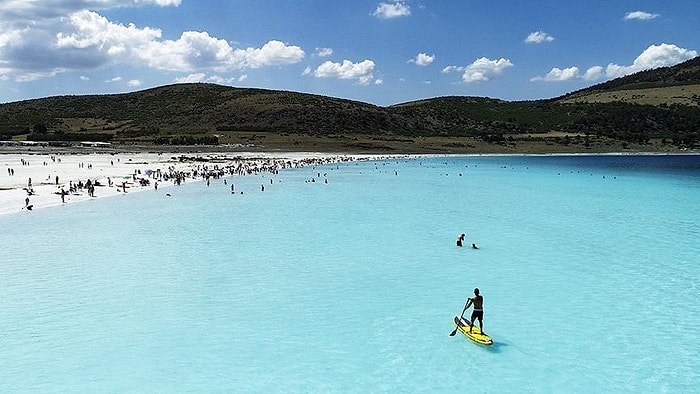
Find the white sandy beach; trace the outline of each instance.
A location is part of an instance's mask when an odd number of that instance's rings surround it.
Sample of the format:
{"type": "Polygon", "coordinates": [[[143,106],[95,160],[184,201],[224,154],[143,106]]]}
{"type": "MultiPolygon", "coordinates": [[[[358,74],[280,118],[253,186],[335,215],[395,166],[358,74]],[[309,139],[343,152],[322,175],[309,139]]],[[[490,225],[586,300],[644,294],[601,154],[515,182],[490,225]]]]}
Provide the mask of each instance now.
{"type": "Polygon", "coordinates": [[[28,213],[40,208],[123,194],[125,183],[127,193],[151,189],[158,188],[172,186],[179,176],[183,182],[207,179],[205,174],[215,172],[227,176],[264,171],[269,171],[312,164],[354,160],[362,158],[356,155],[334,155],[318,153],[216,153],[198,154],[152,153],[82,154],[22,153],[0,154],[0,215],[24,211],[28,213]],[[90,196],[88,188],[82,186],[89,180],[94,185],[94,196],[90,196]],[[208,161],[180,161],[181,156],[202,158],[208,161]]]}

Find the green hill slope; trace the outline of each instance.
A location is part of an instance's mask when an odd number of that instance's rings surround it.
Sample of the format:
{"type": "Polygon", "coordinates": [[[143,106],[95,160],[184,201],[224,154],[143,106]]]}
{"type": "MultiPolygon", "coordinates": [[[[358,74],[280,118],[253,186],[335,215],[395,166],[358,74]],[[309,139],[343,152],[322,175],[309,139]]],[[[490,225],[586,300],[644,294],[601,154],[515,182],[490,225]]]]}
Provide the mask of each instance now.
{"type": "Polygon", "coordinates": [[[659,68],[640,72],[613,80],[568,94],[556,100],[561,103],[598,103],[621,102],[660,106],[667,106],[675,104],[695,106],[700,106],[700,56],[682,63],[671,67],[659,68]]]}

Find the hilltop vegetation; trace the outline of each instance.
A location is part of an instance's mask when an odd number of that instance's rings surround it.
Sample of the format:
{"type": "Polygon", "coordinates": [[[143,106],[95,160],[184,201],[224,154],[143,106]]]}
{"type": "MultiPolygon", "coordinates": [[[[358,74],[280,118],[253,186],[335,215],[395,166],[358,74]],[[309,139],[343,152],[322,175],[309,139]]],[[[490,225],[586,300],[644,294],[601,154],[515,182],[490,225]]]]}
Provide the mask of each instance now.
{"type": "Polygon", "coordinates": [[[0,139],[47,141],[108,141],[127,144],[193,145],[238,144],[279,149],[391,150],[421,152],[517,151],[526,145],[540,144],[544,151],[616,150],[625,149],[655,150],[697,148],[700,143],[700,57],[676,66],[642,72],[548,100],[513,102],[478,97],[441,97],[383,107],[354,101],[294,92],[236,88],[209,84],[178,84],[125,94],[50,97],[0,105],[0,139]]]}

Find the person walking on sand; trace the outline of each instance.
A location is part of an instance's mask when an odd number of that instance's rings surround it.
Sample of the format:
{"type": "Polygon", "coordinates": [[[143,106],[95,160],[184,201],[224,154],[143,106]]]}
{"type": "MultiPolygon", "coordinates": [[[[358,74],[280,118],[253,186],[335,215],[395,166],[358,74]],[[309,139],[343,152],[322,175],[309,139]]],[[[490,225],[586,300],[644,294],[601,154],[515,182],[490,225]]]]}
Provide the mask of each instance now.
{"type": "Polygon", "coordinates": [[[460,235],[459,235],[456,241],[456,245],[459,247],[461,247],[463,246],[463,242],[465,238],[465,234],[464,233],[460,235]]]}
{"type": "Polygon", "coordinates": [[[469,298],[465,306],[463,313],[471,306],[473,305],[473,310],[470,321],[470,334],[474,325],[474,321],[477,319],[479,320],[480,330],[482,334],[486,334],[483,330],[483,296],[480,295],[480,290],[475,287],[474,292],[475,296],[469,298]]]}

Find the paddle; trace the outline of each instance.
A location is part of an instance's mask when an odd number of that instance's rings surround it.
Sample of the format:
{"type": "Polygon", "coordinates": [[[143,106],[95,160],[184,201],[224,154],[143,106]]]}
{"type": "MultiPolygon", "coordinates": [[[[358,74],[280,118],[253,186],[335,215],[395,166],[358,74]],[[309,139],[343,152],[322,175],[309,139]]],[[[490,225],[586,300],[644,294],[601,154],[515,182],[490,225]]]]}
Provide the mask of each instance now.
{"type": "MultiPolygon", "coordinates": [[[[457,324],[455,328],[449,335],[450,336],[454,336],[456,333],[459,327],[459,322],[457,322],[457,324]]],[[[466,303],[465,306],[460,316],[460,318],[459,320],[460,322],[467,308],[466,303]]]]}

